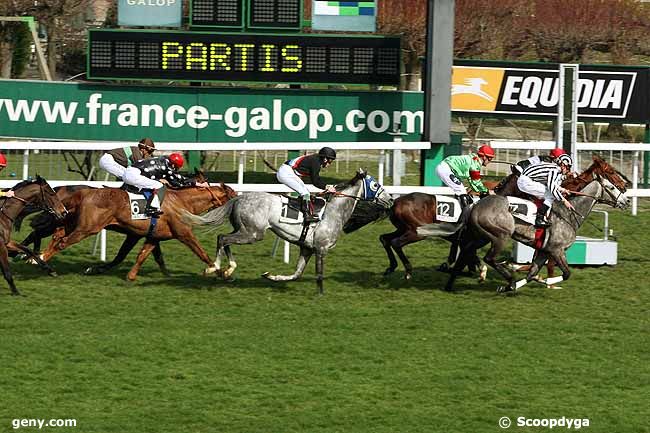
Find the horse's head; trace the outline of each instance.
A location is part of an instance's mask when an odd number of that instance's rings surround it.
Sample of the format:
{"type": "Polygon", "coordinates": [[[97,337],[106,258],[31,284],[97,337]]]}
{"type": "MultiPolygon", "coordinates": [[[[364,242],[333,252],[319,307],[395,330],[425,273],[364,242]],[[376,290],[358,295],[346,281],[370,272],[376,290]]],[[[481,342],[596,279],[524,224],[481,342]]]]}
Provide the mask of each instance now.
{"type": "Polygon", "coordinates": [[[53,215],[58,219],[61,219],[67,215],[68,211],[57,196],[55,191],[49,185],[46,180],[38,175],[36,175],[36,179],[31,182],[22,182],[14,187],[14,191],[18,197],[30,203],[34,203],[53,215]]]}
{"type": "Polygon", "coordinates": [[[625,195],[629,181],[622,173],[616,170],[599,156],[594,154],[592,164],[587,171],[592,173],[593,178],[599,181],[603,187],[603,194],[607,202],[611,202],[612,205],[619,208],[627,208],[630,202],[629,198],[625,195]]]}
{"type": "Polygon", "coordinates": [[[390,208],[393,204],[393,199],[389,193],[385,190],[383,186],[376,181],[375,178],[363,171],[364,175],[362,179],[363,183],[362,200],[375,202],[385,208],[390,208]]]}

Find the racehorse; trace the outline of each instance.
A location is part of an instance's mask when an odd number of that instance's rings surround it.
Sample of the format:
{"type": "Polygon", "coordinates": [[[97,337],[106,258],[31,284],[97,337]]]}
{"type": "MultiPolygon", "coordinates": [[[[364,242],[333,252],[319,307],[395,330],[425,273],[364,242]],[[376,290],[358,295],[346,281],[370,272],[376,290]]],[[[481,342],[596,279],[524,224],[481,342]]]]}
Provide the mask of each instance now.
{"type": "Polygon", "coordinates": [[[68,212],[44,178],[37,175],[35,180],[20,182],[12,188],[15,196],[3,198],[0,207],[0,266],[13,295],[21,294],[15,285],[11,271],[9,267],[8,254],[9,250],[22,252],[35,258],[40,265],[46,268],[52,274],[52,269],[44,263],[28,248],[10,239],[14,221],[26,205],[33,204],[51,213],[57,218],[63,218],[68,212]]]}
{"type": "MultiPolygon", "coordinates": [[[[181,219],[181,211],[186,210],[195,213],[201,213],[223,204],[236,195],[236,191],[222,183],[218,186],[212,186],[207,188],[193,187],[178,189],[166,188],[166,193],[162,205],[163,214],[159,217],[156,225],[150,235],[150,220],[132,220],[128,194],[122,189],[111,188],[85,189],[76,192],[70,197],[71,207],[76,210],[74,216],[66,219],[65,226],[59,228],[41,257],[44,261],[48,261],[58,252],[105,228],[128,234],[118,256],[129,250],[143,237],[147,238],[137,257],[136,262],[127,275],[127,280],[134,281],[142,264],[161,240],[178,239],[187,246],[207,265],[212,263],[208,255],[201,246],[189,227],[181,219]]],[[[115,259],[112,263],[101,265],[99,269],[90,268],[87,273],[97,273],[107,269],[116,263],[115,259]]],[[[164,273],[164,263],[159,262],[164,273]]]]}
{"type": "Polygon", "coordinates": [[[337,193],[327,195],[328,202],[325,207],[321,221],[310,226],[304,241],[300,241],[303,225],[284,222],[280,219],[283,205],[281,196],[260,192],[244,194],[231,200],[222,207],[213,210],[202,216],[187,214],[186,219],[190,224],[220,226],[228,218],[234,230],[229,234],[220,234],[217,238],[216,258],[214,265],[205,270],[205,273],[217,273],[229,279],[237,267],[230,249],[230,244],[249,244],[262,240],[268,227],[281,238],[299,246],[300,253],[295,272],[291,275],[273,275],[267,272],[262,276],[273,281],[291,281],[299,279],[312,255],[316,256],[317,287],[319,294],[323,294],[324,259],[328,251],[334,246],[344,227],[352,215],[358,200],[375,202],[385,208],[392,206],[392,197],[365,171],[360,169],[348,183],[336,186],[337,193]],[[224,253],[227,257],[228,263],[225,269],[221,269],[221,258],[224,253]]]}
{"type": "MultiPolygon", "coordinates": [[[[389,275],[395,271],[398,265],[395,254],[399,257],[405,269],[404,279],[411,280],[413,268],[403,251],[403,247],[427,238],[418,234],[417,229],[422,226],[436,222],[437,202],[435,195],[420,193],[410,193],[396,198],[393,206],[390,210],[389,218],[396,230],[392,232],[380,235],[379,239],[385,250],[389,261],[389,265],[384,272],[384,276],[389,275]]],[[[460,226],[443,223],[447,233],[442,232],[438,235],[452,243],[447,261],[437,268],[442,271],[449,271],[458,257],[458,235],[456,229],[460,226]]],[[[477,255],[467,262],[471,271],[480,269],[480,281],[484,280],[486,267],[480,263],[477,255]]],[[[517,190],[515,178],[514,186],[515,190],[512,189],[512,182],[504,182],[501,191],[496,194],[514,195],[517,190]]],[[[485,181],[484,184],[489,190],[497,186],[497,182],[485,181]]]]}
{"type": "MultiPolygon", "coordinates": [[[[551,225],[546,231],[546,240],[537,253],[525,279],[514,282],[513,275],[503,263],[497,263],[496,258],[503,249],[510,238],[531,246],[535,244],[535,229],[532,225],[516,219],[510,212],[507,198],[495,195],[484,198],[473,207],[469,216],[468,226],[461,241],[461,250],[460,259],[455,263],[445,289],[449,291],[453,290],[453,284],[464,262],[464,258],[475,253],[478,248],[490,243],[490,249],[483,260],[495,269],[506,279],[508,284],[499,288],[499,292],[515,291],[533,279],[548,258],[552,258],[562,271],[562,276],[554,278],[557,282],[568,279],[570,275],[565,253],[575,240],[577,231],[597,203],[603,203],[618,208],[625,208],[630,204],[626,194],[626,180],[623,176],[598,156],[594,156],[592,165],[576,178],[566,182],[563,186],[576,194],[569,199],[575,208],[575,212],[570,210],[560,203],[555,202],[552,208],[550,219],[551,225]]],[[[417,231],[421,235],[426,235],[430,227],[424,226],[417,231]]]]}

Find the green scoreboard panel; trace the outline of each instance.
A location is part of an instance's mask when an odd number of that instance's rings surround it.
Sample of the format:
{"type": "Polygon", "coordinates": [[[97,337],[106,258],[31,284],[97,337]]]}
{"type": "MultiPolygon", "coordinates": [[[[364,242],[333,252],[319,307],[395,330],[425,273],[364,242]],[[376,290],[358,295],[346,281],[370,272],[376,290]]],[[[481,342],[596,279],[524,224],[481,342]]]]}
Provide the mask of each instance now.
{"type": "Polygon", "coordinates": [[[156,80],[300,83],[369,84],[398,85],[400,77],[400,38],[375,36],[294,34],[287,35],[238,33],[222,34],[199,32],[104,29],[89,29],[88,34],[88,56],[87,78],[92,79],[156,80]]]}

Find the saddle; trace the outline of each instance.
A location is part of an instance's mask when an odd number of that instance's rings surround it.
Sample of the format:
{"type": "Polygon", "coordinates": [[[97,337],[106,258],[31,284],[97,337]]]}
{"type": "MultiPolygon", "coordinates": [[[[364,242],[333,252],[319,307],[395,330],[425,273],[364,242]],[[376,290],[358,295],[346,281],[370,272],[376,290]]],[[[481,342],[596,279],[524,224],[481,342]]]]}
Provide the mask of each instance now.
{"type": "MultiPolygon", "coordinates": [[[[139,189],[131,185],[123,184],[119,189],[126,191],[129,197],[129,204],[131,211],[131,220],[143,220],[151,218],[144,213],[146,207],[147,199],[139,190],[139,189]]],[[[152,201],[152,205],[157,208],[161,207],[164,188],[161,188],[156,196],[153,197],[152,201]]]]}
{"type": "MultiPolygon", "coordinates": [[[[303,224],[303,215],[300,209],[300,198],[296,197],[291,197],[284,195],[281,196],[282,202],[282,210],[280,216],[280,222],[291,224],[303,224]]],[[[314,210],[314,214],[318,215],[319,219],[322,219],[322,215],[326,204],[327,203],[325,199],[320,197],[315,197],[313,200],[314,210]]]]}

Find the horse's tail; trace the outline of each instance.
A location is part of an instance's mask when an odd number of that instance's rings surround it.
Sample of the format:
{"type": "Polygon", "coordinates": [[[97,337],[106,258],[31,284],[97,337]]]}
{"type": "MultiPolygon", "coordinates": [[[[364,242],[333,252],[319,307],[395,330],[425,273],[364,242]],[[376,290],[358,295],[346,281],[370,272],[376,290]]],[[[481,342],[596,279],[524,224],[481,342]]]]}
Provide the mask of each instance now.
{"type": "Polygon", "coordinates": [[[182,216],[182,220],[189,225],[198,226],[208,226],[206,225],[214,226],[215,228],[223,224],[230,215],[233,209],[235,203],[239,197],[232,198],[224,205],[207,212],[202,216],[193,214],[188,211],[183,209],[181,210],[182,216]]]}

